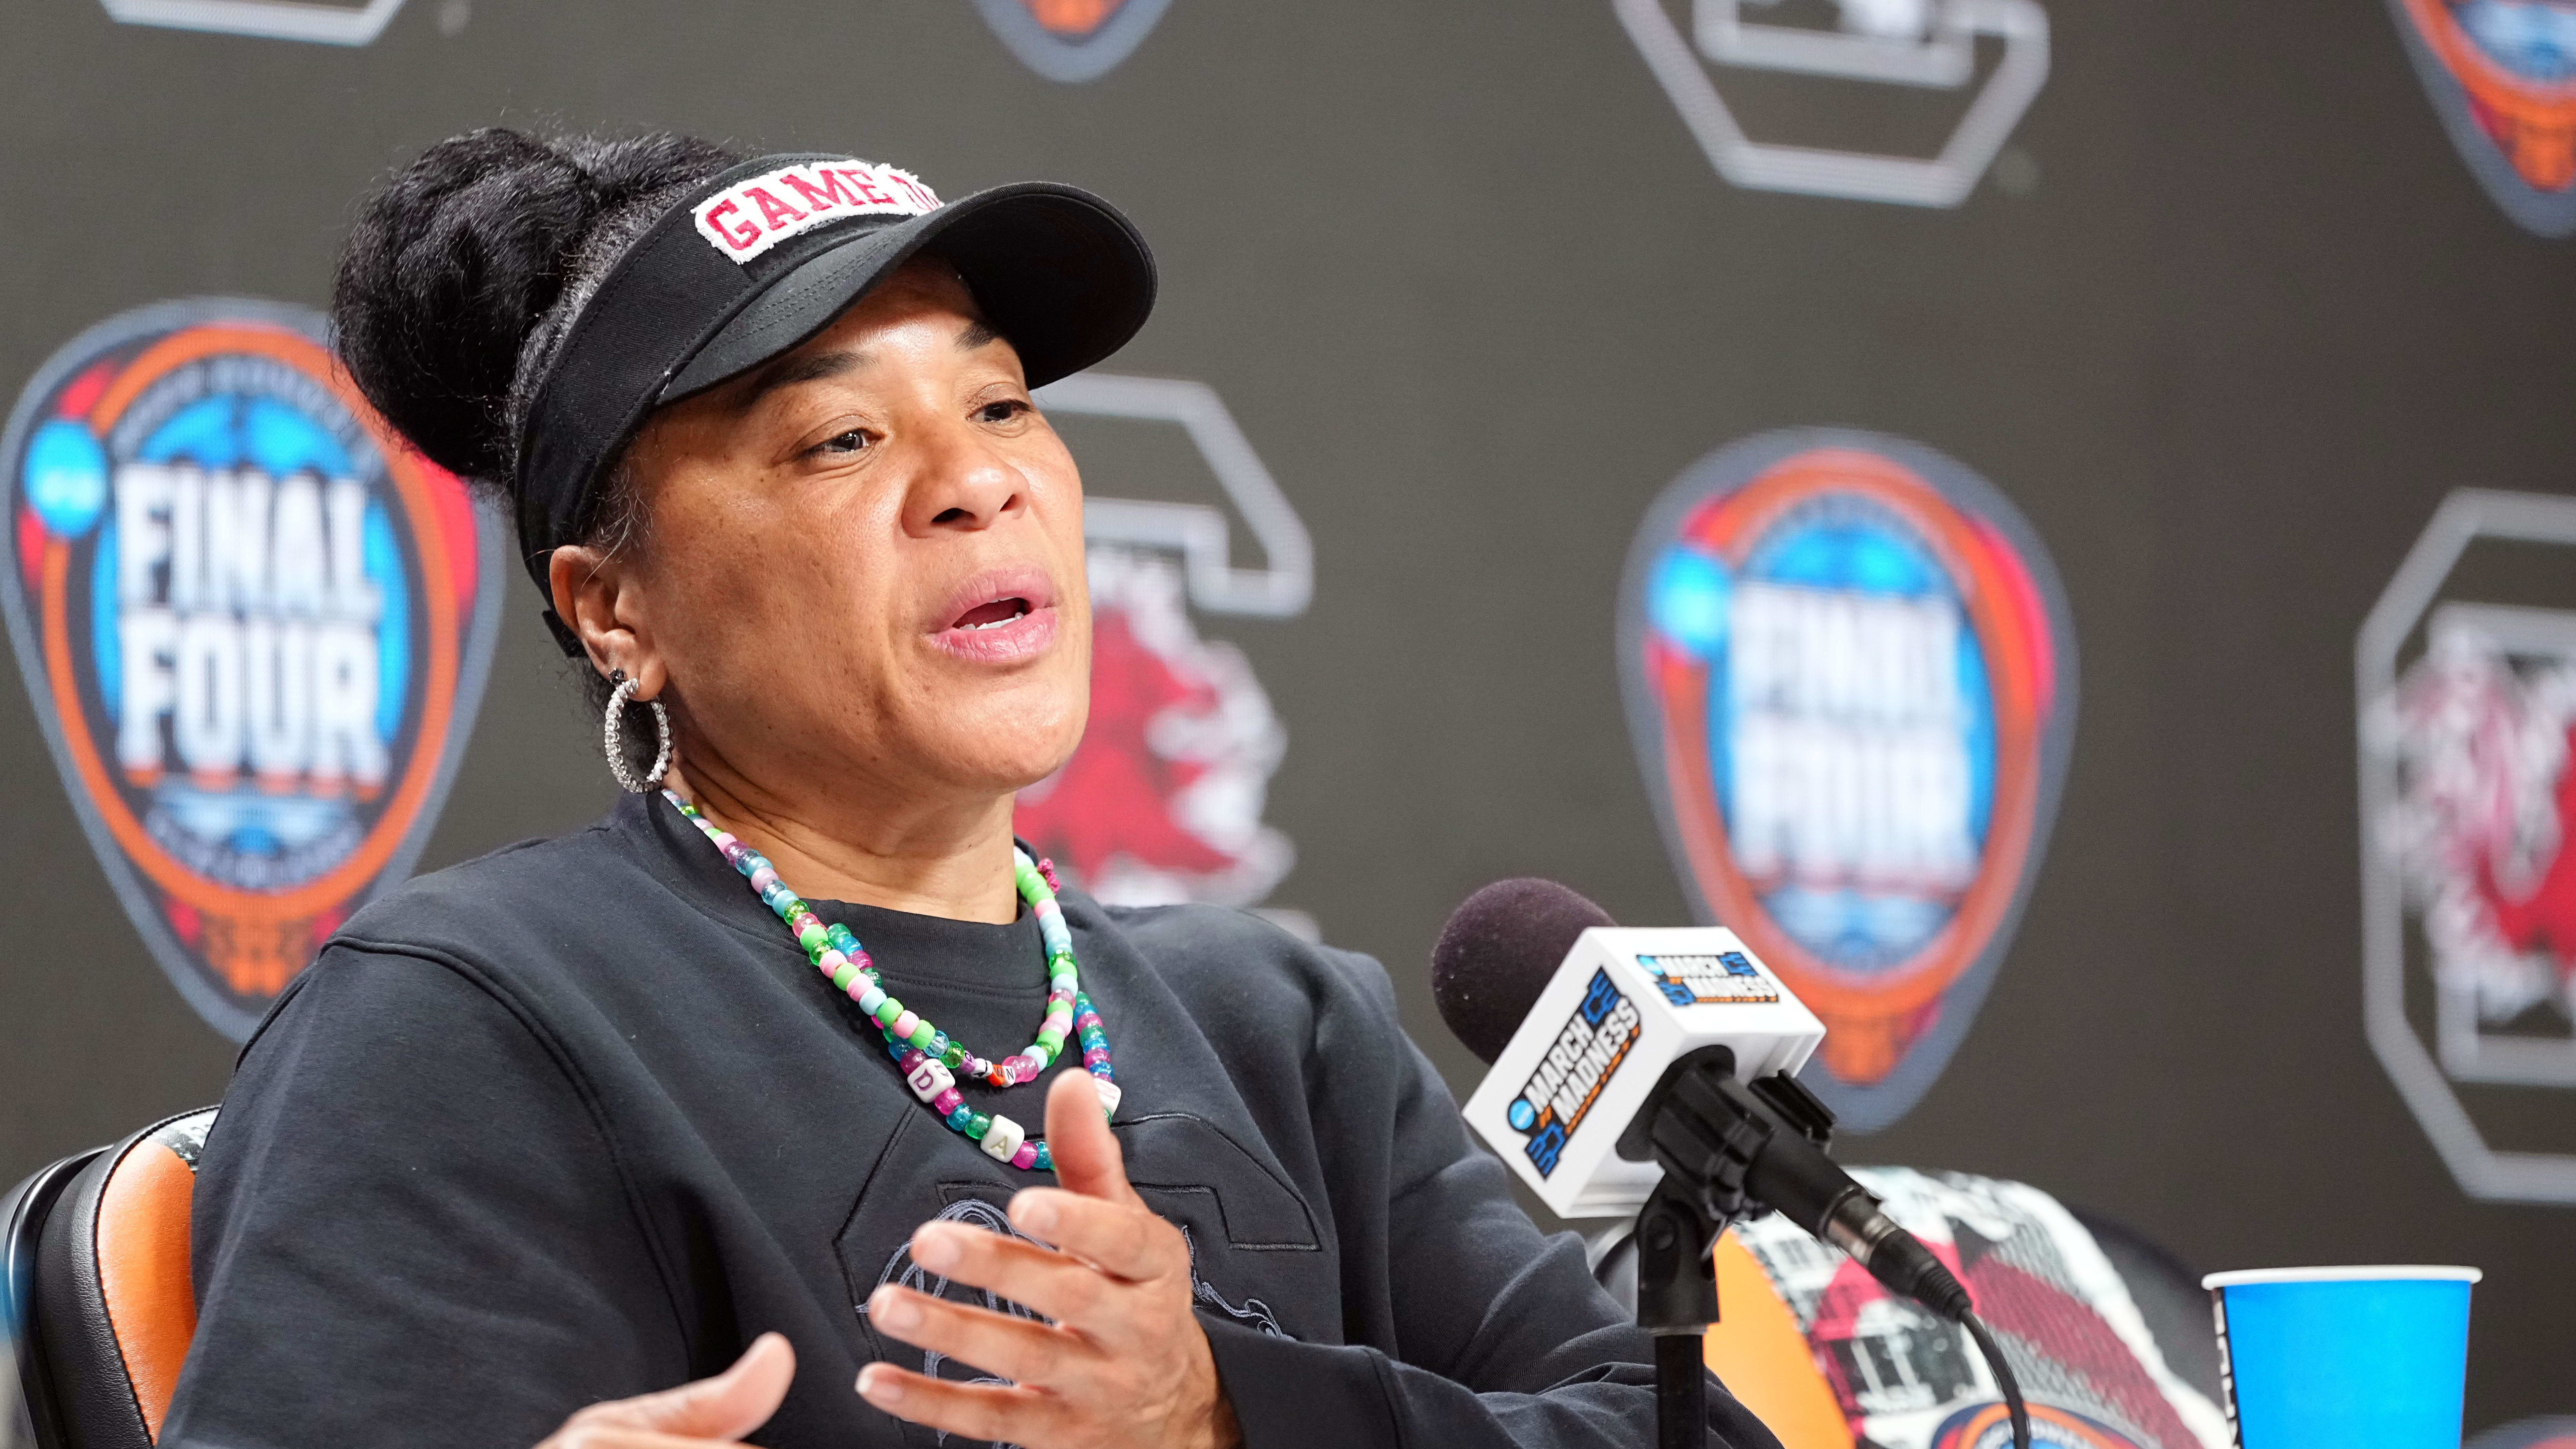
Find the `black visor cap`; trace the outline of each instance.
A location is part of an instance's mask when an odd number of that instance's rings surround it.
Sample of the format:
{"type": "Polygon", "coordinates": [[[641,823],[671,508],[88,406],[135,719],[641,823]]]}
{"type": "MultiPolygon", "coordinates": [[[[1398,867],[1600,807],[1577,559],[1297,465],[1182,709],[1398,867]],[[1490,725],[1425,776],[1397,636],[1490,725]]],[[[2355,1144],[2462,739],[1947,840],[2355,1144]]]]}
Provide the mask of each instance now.
{"type": "Polygon", "coordinates": [[[655,400],[666,403],[706,390],[795,348],[822,331],[890,274],[918,255],[934,256],[953,265],[972,292],[986,322],[1013,344],[1033,389],[1072,374],[1112,354],[1140,330],[1153,305],[1157,281],[1150,253],[1132,225],[1108,203],[1074,188],[1047,183],[1022,183],[977,193],[924,215],[855,233],[783,273],[697,351],[655,400]]]}
{"type": "MultiPolygon", "coordinates": [[[[1107,202],[1068,185],[1025,183],[993,188],[912,216],[856,215],[813,228],[744,263],[726,257],[698,230],[692,214],[699,202],[779,167],[842,159],[795,154],[767,157],[732,168],[671,209],[623,252],[573,323],[529,411],[519,450],[516,508],[524,563],[542,594],[549,592],[548,561],[553,549],[579,540],[595,515],[602,482],[634,432],[654,407],[712,388],[806,342],[913,256],[933,255],[956,267],[988,324],[1012,343],[1034,388],[1107,358],[1134,336],[1150,313],[1157,285],[1151,254],[1133,225],[1107,202]]],[[[549,611],[548,620],[567,653],[580,653],[576,639],[549,611]]]]}

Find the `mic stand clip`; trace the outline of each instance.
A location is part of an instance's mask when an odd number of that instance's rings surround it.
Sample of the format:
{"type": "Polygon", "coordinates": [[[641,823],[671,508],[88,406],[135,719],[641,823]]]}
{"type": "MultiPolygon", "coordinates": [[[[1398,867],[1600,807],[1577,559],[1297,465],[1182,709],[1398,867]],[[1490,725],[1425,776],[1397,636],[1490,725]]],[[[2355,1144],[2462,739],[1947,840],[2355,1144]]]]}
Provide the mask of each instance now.
{"type": "Polygon", "coordinates": [[[1674,1061],[1616,1145],[1622,1159],[1659,1162],[1664,1177],[1640,1211],[1635,1228],[1638,1324],[1656,1338],[1658,1449],[1705,1449],[1707,1413],[1702,1343],[1706,1329],[1721,1316],[1712,1259],[1716,1241],[1732,1222],[1771,1210],[1746,1192],[1747,1173],[1782,1122],[1823,1149],[1830,1141],[1833,1113],[1793,1078],[1776,1074],[1747,1085],[1735,1080],[1735,1057],[1728,1047],[1710,1045],[1674,1061]]]}

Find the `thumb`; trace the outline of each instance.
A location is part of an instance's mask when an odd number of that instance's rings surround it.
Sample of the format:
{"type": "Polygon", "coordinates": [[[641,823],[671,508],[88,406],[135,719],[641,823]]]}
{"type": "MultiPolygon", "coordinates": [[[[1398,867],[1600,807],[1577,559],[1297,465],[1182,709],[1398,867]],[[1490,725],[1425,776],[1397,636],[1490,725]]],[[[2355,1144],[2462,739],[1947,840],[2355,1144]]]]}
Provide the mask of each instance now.
{"type": "Polygon", "coordinates": [[[1062,1188],[1079,1194],[1116,1202],[1141,1205],[1142,1200],[1129,1185],[1123,1164],[1123,1151],[1109,1125],[1089,1072],[1066,1070],[1050,1084],[1046,1113],[1047,1139],[1055,1171],[1062,1188]]]}
{"type": "Polygon", "coordinates": [[[794,1375],[794,1352],[782,1334],[762,1333],[724,1373],[667,1390],[602,1405],[593,1411],[592,1421],[686,1438],[733,1441],[767,1422],[784,1398],[794,1375]]]}

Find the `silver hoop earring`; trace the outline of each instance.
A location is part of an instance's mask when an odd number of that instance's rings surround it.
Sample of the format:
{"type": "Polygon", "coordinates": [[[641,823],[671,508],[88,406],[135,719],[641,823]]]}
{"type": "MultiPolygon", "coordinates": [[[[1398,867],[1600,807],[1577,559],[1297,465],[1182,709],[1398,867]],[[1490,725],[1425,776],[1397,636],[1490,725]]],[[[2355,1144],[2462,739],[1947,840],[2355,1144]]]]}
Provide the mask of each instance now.
{"type": "Polygon", "coordinates": [[[622,710],[637,694],[638,684],[618,670],[611,675],[616,684],[604,714],[604,749],[609,767],[620,786],[629,793],[645,793],[661,785],[671,758],[671,733],[667,709],[657,700],[645,702],[652,714],[658,737],[657,753],[648,773],[639,778],[628,762],[621,731],[622,710]]]}

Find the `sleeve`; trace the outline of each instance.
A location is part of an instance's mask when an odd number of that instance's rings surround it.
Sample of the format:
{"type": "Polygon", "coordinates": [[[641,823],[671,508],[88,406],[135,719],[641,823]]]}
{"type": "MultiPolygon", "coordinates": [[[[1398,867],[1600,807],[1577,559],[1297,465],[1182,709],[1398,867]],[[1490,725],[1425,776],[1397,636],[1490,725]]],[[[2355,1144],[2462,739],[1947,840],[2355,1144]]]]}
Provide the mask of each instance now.
{"type": "MultiPolygon", "coordinates": [[[[1384,969],[1362,958],[1349,959],[1360,999],[1320,1020],[1315,1058],[1335,1064],[1331,1079],[1318,1083],[1319,1135],[1344,1144],[1354,1178],[1377,1178],[1387,1186],[1385,1264],[1396,1348],[1305,1344],[1202,1316],[1220,1377],[1251,1449],[1281,1449],[1316,1444],[1455,1449],[1629,1449],[1657,1442],[1652,1342],[1595,1282],[1574,1233],[1543,1236],[1510,1195],[1505,1167],[1469,1140],[1454,1100],[1430,1062],[1401,1031],[1384,969]],[[1364,1061],[1382,1064],[1377,1071],[1343,1070],[1364,1061]]],[[[1709,1449],[1780,1449],[1775,1437],[1711,1376],[1708,1385],[1709,1449]]]]}
{"type": "Polygon", "coordinates": [[[199,1323],[160,1443],[167,1449],[280,1449],[289,1445],[534,1445],[585,1403],[671,1386],[689,1377],[685,1332],[634,1203],[594,1117],[566,1069],[510,1006],[455,969],[419,956],[333,945],[294,987],[247,1049],[200,1160],[191,1231],[199,1323]]]}

